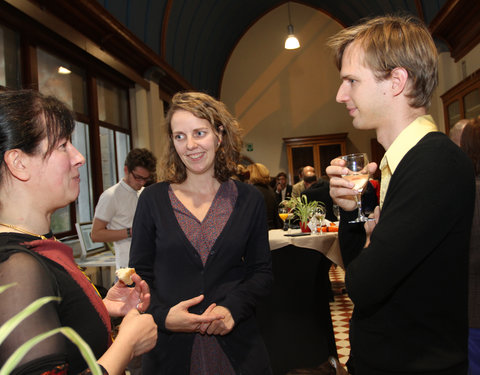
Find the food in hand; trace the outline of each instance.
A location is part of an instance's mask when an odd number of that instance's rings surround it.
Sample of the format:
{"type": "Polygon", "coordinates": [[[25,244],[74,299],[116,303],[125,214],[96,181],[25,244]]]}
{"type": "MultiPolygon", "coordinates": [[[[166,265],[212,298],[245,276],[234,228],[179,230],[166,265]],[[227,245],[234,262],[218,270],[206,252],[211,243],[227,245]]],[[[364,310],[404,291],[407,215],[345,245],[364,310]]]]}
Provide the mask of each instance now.
{"type": "Polygon", "coordinates": [[[120,280],[127,285],[129,285],[133,284],[131,277],[135,272],[135,268],[121,268],[116,270],[116,275],[118,278],[120,280]]]}

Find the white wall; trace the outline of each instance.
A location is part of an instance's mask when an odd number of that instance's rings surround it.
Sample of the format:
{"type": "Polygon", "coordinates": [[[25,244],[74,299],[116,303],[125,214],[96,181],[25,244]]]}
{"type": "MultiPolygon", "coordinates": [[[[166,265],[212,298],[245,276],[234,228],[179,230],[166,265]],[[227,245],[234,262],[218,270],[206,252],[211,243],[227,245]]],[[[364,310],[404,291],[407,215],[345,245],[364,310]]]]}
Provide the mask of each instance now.
{"type": "Polygon", "coordinates": [[[132,133],[133,147],[147,148],[159,159],[163,145],[162,127],[164,122],[164,110],[163,101],[160,99],[158,86],[155,82],[150,82],[150,91],[137,84],[130,92],[131,103],[132,133]]]}
{"type": "Polygon", "coordinates": [[[344,106],[335,102],[335,95],[340,83],[339,74],[334,64],[329,49],[325,46],[327,38],[342,29],[339,24],[324,14],[312,8],[291,2],[292,23],[301,45],[299,50],[287,51],[283,47],[287,34],[288,15],[286,3],[267,14],[248,30],[234,50],[225,70],[221,91],[221,99],[239,120],[244,132],[244,143],[253,143],[253,152],[243,152],[255,161],[265,164],[273,175],[282,170],[287,171],[287,162],[282,137],[316,135],[349,132],[348,152],[363,151],[370,152],[370,139],[375,137],[375,133],[355,130],[344,106]]]}

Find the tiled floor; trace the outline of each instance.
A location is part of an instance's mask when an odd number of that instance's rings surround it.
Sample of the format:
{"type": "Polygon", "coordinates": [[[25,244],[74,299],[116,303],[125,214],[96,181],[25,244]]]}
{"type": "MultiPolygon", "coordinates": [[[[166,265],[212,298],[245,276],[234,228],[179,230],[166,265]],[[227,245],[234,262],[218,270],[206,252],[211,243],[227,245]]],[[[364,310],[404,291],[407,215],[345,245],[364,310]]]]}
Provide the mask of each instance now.
{"type": "Polygon", "coordinates": [[[351,316],[353,308],[353,305],[347,294],[344,293],[344,271],[339,267],[331,267],[330,274],[330,279],[332,283],[332,287],[334,294],[335,301],[330,303],[330,307],[334,331],[338,354],[340,363],[344,366],[348,358],[350,352],[349,335],[349,320],[351,316]]]}

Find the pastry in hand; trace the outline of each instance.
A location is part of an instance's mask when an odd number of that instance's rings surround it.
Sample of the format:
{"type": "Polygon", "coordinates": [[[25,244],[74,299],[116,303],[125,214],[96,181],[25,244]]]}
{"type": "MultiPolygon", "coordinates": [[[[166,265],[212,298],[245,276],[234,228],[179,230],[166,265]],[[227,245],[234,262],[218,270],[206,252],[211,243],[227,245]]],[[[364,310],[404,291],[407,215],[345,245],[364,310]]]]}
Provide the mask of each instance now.
{"type": "Polygon", "coordinates": [[[120,280],[127,285],[129,285],[133,284],[131,277],[135,272],[135,268],[121,268],[116,270],[116,275],[118,278],[120,280]]]}

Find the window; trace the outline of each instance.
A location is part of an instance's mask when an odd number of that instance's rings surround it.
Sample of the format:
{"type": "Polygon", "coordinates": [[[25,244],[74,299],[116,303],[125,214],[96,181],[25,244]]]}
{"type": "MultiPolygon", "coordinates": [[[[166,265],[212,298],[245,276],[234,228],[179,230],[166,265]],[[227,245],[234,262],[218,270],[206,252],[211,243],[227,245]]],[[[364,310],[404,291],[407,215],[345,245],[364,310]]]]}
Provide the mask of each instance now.
{"type": "Polygon", "coordinates": [[[97,82],[98,104],[99,120],[103,122],[107,122],[114,125],[119,126],[124,129],[129,129],[128,112],[128,104],[127,91],[114,86],[114,85],[102,80],[98,79],[97,82]]]}
{"type": "Polygon", "coordinates": [[[130,138],[129,134],[125,133],[125,129],[129,129],[128,112],[128,94],[127,90],[117,87],[113,84],[101,79],[97,79],[98,111],[98,116],[101,123],[100,130],[100,140],[102,171],[103,189],[105,190],[119,181],[124,176],[123,169],[124,163],[126,156],[130,149],[130,138]]]}
{"type": "Polygon", "coordinates": [[[20,53],[19,42],[19,35],[15,32],[6,27],[0,25],[0,85],[8,88],[17,89],[21,87],[20,53]]]}
{"type": "Polygon", "coordinates": [[[56,211],[52,216],[52,231],[56,234],[70,234],[74,229],[74,222],[88,222],[93,220],[95,205],[95,194],[94,187],[100,185],[95,183],[96,179],[101,181],[102,190],[97,193],[97,197],[106,189],[118,182],[123,176],[123,166],[126,155],[130,149],[130,127],[128,105],[128,90],[102,79],[97,79],[96,92],[98,99],[97,108],[88,108],[87,75],[86,70],[48,52],[41,48],[37,48],[38,83],[40,91],[45,94],[55,96],[64,102],[75,114],[77,118],[75,131],[72,136],[72,143],[84,156],[86,160],[86,165],[80,169],[81,184],[79,197],[74,204],[56,211]],[[99,149],[95,150],[90,143],[92,129],[97,125],[99,137],[98,141],[99,149]],[[92,164],[95,160],[100,160],[100,174],[96,176],[92,164]]]}
{"type": "Polygon", "coordinates": [[[77,121],[76,124],[75,130],[72,136],[72,143],[84,156],[86,160],[85,166],[80,169],[80,193],[75,205],[76,209],[76,222],[84,222],[91,221],[94,215],[93,198],[92,175],[91,158],[90,145],[88,141],[89,139],[89,128],[87,124],[77,121]]]}
{"type": "Polygon", "coordinates": [[[86,74],[84,70],[66,61],[54,56],[37,47],[38,73],[39,91],[45,94],[54,96],[61,100],[72,110],[77,113],[88,115],[86,84],[86,74]]]}
{"type": "Polygon", "coordinates": [[[2,13],[0,17],[10,27],[0,24],[0,86],[15,89],[37,87],[41,93],[57,97],[69,107],[74,113],[76,124],[71,143],[85,156],[86,164],[80,170],[80,193],[76,202],[55,212],[52,216],[51,223],[52,230],[57,237],[75,234],[75,222],[92,222],[96,201],[102,192],[123,177],[123,167],[125,158],[131,147],[131,135],[128,88],[132,85],[128,79],[109,69],[89,55],[67,43],[63,44],[57,37],[43,30],[39,30],[40,39],[32,30],[32,26],[24,27],[29,20],[13,20],[11,25],[9,16],[2,13]],[[29,34],[27,38],[22,39],[23,34],[29,34]],[[20,50],[20,40],[24,41],[20,50]]]}

